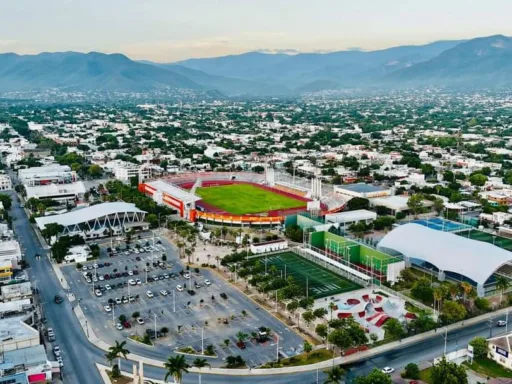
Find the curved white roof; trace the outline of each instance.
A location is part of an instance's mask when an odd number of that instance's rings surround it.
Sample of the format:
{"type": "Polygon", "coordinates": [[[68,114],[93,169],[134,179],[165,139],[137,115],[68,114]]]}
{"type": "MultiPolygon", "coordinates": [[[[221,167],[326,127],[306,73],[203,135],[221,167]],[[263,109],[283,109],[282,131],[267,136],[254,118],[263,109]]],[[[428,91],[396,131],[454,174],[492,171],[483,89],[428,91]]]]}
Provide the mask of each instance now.
{"type": "Polygon", "coordinates": [[[385,248],[397,251],[407,257],[420,259],[435,265],[439,270],[453,272],[464,275],[482,286],[490,276],[502,265],[512,261],[512,253],[488,243],[469,239],[447,232],[438,231],[418,224],[411,223],[399,226],[386,235],[379,243],[379,248],[385,248]]]}
{"type": "Polygon", "coordinates": [[[53,223],[57,223],[64,226],[68,226],[82,223],[116,213],[145,213],[145,212],[136,207],[134,203],[116,202],[111,202],[109,203],[103,203],[84,208],[58,215],[40,217],[35,219],[37,224],[40,229],[44,228],[46,224],[53,223]]]}

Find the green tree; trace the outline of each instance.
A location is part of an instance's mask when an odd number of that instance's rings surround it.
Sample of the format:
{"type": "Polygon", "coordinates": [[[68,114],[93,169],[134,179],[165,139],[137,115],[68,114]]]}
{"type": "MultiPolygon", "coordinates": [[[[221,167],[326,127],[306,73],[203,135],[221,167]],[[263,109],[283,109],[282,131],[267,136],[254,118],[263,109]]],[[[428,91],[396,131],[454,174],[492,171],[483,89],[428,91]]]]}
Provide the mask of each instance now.
{"type": "Polygon", "coordinates": [[[415,216],[422,211],[423,207],[423,197],[421,194],[417,193],[410,196],[407,202],[408,207],[415,216]]]}
{"type": "Polygon", "coordinates": [[[63,231],[64,227],[62,225],[55,223],[47,223],[49,224],[45,224],[45,226],[43,230],[41,230],[41,234],[46,241],[49,242],[52,237],[56,236],[63,231]]]}
{"type": "Polygon", "coordinates": [[[347,210],[352,211],[352,210],[369,209],[369,200],[365,198],[354,197],[347,202],[347,210]]]}
{"type": "Polygon", "coordinates": [[[410,363],[406,365],[404,372],[404,377],[411,379],[416,380],[420,378],[420,371],[418,365],[414,363],[410,363]]]}
{"type": "MultiPolygon", "coordinates": [[[[201,369],[207,366],[211,366],[210,365],[206,359],[202,358],[197,358],[192,362],[192,366],[201,369]]],[[[201,382],[201,373],[199,373],[199,382],[201,382]]]]}
{"type": "Polygon", "coordinates": [[[175,383],[181,384],[183,376],[183,373],[188,373],[190,366],[186,361],[184,355],[178,355],[174,356],[170,356],[164,364],[164,366],[167,371],[165,376],[164,381],[167,381],[170,375],[174,378],[175,383]]]}
{"type": "Polygon", "coordinates": [[[487,181],[487,177],[484,175],[480,173],[475,173],[469,177],[469,181],[470,181],[472,185],[477,186],[483,186],[487,181]]]}
{"type": "Polygon", "coordinates": [[[323,324],[318,324],[315,329],[316,334],[319,336],[324,339],[327,337],[328,333],[328,329],[327,325],[323,324]]]}
{"type": "Polygon", "coordinates": [[[101,167],[98,165],[94,164],[88,167],[87,173],[93,178],[98,178],[102,176],[103,171],[101,167]]]}
{"type": "Polygon", "coordinates": [[[443,359],[437,364],[432,367],[431,372],[431,378],[432,384],[468,384],[467,374],[464,367],[458,365],[455,363],[448,362],[443,356],[443,359]]]}
{"type": "Polygon", "coordinates": [[[306,354],[306,359],[308,359],[310,351],[311,352],[313,348],[313,347],[308,341],[304,341],[303,347],[304,351],[306,354]]]}
{"type": "Polygon", "coordinates": [[[433,206],[435,210],[439,215],[443,210],[444,208],[444,202],[442,199],[438,198],[436,198],[433,203],[435,204],[433,206]]]}
{"type": "Polygon", "coordinates": [[[310,309],[302,314],[302,316],[307,325],[308,326],[315,318],[315,317],[312,311],[310,309]]]}
{"type": "Polygon", "coordinates": [[[457,302],[453,301],[446,301],[443,307],[442,315],[442,319],[447,323],[452,323],[457,322],[462,320],[466,317],[467,313],[466,308],[461,304],[457,302]]]}
{"type": "Polygon", "coordinates": [[[499,292],[500,290],[500,305],[503,301],[503,296],[504,292],[508,289],[510,285],[510,281],[506,277],[497,275],[499,276],[496,276],[496,288],[499,292]]]}
{"type": "Polygon", "coordinates": [[[331,369],[331,370],[327,371],[327,378],[324,382],[324,384],[339,384],[342,379],[345,372],[341,367],[337,366],[336,366],[331,369]]]}
{"type": "Polygon", "coordinates": [[[473,352],[475,357],[479,358],[483,358],[487,356],[488,349],[488,345],[487,340],[483,337],[474,337],[469,343],[473,348],[473,352]]]}
{"type": "Polygon", "coordinates": [[[424,277],[422,277],[415,282],[411,290],[411,293],[413,297],[418,299],[424,302],[429,304],[433,302],[433,291],[430,280],[424,277]]]}
{"type": "Polygon", "coordinates": [[[356,378],[355,383],[358,384],[392,384],[392,380],[390,376],[384,373],[377,369],[374,369],[370,374],[365,377],[361,376],[356,378]]]}
{"type": "Polygon", "coordinates": [[[109,350],[105,357],[111,361],[115,360],[117,357],[118,361],[118,366],[120,370],[121,358],[122,357],[127,360],[127,355],[130,353],[128,349],[125,348],[126,342],[127,341],[123,341],[120,343],[117,341],[115,341],[115,345],[110,347],[109,350]]]}
{"type": "Polygon", "coordinates": [[[386,332],[386,336],[388,335],[393,338],[396,339],[400,339],[405,336],[405,331],[402,325],[397,318],[391,318],[386,321],[386,322],[383,327],[386,332]]]}

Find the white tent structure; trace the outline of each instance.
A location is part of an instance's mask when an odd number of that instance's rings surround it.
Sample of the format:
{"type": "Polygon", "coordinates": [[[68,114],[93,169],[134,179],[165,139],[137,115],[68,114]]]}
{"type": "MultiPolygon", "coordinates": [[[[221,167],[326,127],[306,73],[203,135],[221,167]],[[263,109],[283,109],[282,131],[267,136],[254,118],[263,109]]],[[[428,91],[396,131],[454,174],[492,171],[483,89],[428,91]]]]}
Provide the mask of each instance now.
{"type": "Polygon", "coordinates": [[[439,279],[444,281],[444,272],[453,272],[466,277],[477,283],[477,291],[479,296],[484,296],[484,284],[501,266],[512,265],[512,253],[508,251],[488,243],[469,239],[447,232],[438,231],[418,224],[411,223],[399,226],[386,235],[378,244],[379,249],[390,250],[401,253],[405,259],[418,259],[428,262],[439,269],[439,279]]]}

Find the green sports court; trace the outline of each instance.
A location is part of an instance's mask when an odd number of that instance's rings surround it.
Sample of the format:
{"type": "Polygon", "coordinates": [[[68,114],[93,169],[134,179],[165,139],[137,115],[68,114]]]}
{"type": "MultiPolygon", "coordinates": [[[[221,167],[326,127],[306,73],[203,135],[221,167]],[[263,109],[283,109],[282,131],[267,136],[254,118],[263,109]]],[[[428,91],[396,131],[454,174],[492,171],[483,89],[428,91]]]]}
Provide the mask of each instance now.
{"type": "Polygon", "coordinates": [[[512,239],[506,238],[501,236],[497,236],[490,233],[485,232],[475,229],[471,230],[457,233],[459,236],[469,238],[471,239],[489,243],[509,251],[512,251],[512,239]]]}
{"type": "Polygon", "coordinates": [[[285,252],[264,257],[260,260],[267,263],[267,268],[274,266],[277,268],[278,272],[283,271],[283,278],[286,270],[286,276],[292,276],[298,284],[304,287],[304,292],[309,286],[309,296],[313,297],[316,299],[330,296],[359,289],[361,286],[314,263],[292,252],[285,252]]]}

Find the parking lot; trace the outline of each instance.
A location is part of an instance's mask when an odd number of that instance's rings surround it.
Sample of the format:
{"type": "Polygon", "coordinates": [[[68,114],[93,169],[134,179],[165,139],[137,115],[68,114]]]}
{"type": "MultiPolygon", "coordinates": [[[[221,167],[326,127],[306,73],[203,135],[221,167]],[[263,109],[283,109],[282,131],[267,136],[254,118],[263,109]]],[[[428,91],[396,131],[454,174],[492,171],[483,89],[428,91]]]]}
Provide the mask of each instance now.
{"type": "Polygon", "coordinates": [[[215,366],[223,365],[221,359],[231,355],[241,355],[248,364],[254,367],[275,359],[278,337],[280,351],[289,356],[302,351],[302,340],[299,336],[209,270],[186,270],[166,239],[155,238],[154,240],[135,240],[130,244],[131,252],[125,252],[127,244],[101,245],[100,259],[86,263],[84,270],[77,270],[75,264],[61,267],[72,289],[97,335],[109,343],[131,335],[139,335],[167,328],[168,332],[153,339],[154,347],[146,347],[130,341],[131,350],[143,347],[145,356],[163,358],[172,350],[189,346],[199,351],[211,344],[220,359],[209,361],[215,366]],[[274,331],[266,342],[260,343],[253,336],[262,325],[274,331]],[[240,331],[248,335],[244,350],[238,347],[236,334],[240,331]],[[107,249],[117,245],[121,248],[116,255],[109,256],[107,249]],[[137,244],[148,249],[138,253],[134,252],[137,244]],[[119,320],[119,315],[125,315],[127,321],[122,325],[119,320]],[[162,261],[164,253],[167,260],[162,261]]]}

